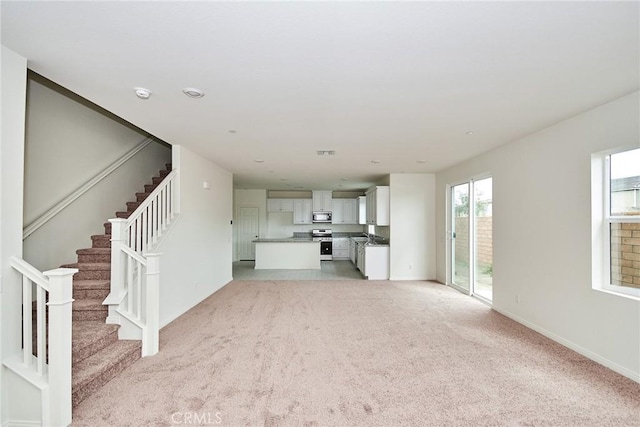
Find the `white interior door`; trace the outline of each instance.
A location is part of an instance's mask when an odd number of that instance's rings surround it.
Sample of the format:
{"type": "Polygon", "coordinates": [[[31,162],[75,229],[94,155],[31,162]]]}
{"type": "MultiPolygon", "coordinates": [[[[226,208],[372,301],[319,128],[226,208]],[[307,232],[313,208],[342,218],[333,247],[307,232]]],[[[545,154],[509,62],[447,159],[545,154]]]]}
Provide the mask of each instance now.
{"type": "Polygon", "coordinates": [[[240,207],[238,214],[238,258],[241,260],[255,260],[255,245],[252,241],[259,237],[259,208],[255,207],[240,207]]]}

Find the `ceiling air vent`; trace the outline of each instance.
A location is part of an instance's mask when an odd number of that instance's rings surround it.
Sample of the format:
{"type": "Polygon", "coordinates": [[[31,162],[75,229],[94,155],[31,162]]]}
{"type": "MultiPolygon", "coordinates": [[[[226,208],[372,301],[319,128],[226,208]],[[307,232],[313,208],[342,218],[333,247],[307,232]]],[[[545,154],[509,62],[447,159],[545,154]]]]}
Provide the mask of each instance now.
{"type": "Polygon", "coordinates": [[[317,155],[322,156],[328,156],[335,155],[335,151],[333,150],[318,150],[317,153],[317,155]]]}

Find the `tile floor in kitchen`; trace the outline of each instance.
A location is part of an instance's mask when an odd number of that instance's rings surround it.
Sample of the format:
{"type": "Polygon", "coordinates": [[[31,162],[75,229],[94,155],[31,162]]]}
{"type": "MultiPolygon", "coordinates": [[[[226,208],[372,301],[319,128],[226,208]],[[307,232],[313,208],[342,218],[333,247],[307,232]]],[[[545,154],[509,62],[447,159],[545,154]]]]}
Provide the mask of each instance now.
{"type": "Polygon", "coordinates": [[[307,269],[299,270],[273,269],[275,270],[262,269],[258,270],[254,270],[254,261],[238,261],[233,263],[233,278],[236,280],[362,280],[363,277],[350,260],[342,260],[338,261],[322,261],[320,270],[307,269]]]}

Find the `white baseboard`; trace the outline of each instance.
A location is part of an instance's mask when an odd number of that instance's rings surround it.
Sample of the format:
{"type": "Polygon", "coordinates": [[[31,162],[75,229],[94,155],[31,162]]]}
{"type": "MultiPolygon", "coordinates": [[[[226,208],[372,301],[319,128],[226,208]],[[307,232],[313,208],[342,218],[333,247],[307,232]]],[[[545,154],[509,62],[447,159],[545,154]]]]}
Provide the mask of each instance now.
{"type": "Polygon", "coordinates": [[[2,425],[2,427],[28,427],[41,426],[41,423],[37,421],[12,420],[6,420],[2,425]]]}
{"type": "Polygon", "coordinates": [[[635,372],[580,346],[528,321],[521,318],[507,311],[493,307],[494,310],[507,317],[523,325],[568,348],[616,372],[636,382],[640,383],[640,372],[635,372]]]}
{"type": "Polygon", "coordinates": [[[434,279],[421,276],[393,276],[389,278],[389,280],[394,281],[433,281],[434,279]]]}

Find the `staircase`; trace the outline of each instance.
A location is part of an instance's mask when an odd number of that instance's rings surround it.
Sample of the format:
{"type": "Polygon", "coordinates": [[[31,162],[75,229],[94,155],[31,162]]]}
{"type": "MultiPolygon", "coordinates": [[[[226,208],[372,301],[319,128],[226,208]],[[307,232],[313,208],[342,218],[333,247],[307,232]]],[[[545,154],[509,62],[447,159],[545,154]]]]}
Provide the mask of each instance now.
{"type": "MultiPolygon", "coordinates": [[[[72,403],[74,407],[141,357],[141,340],[118,340],[118,326],[105,323],[109,308],[102,304],[110,291],[111,257],[111,223],[105,222],[105,234],[91,236],[92,247],[76,250],[78,263],[61,266],[80,270],[73,276],[73,295],[74,299],[72,317],[72,403]]],[[[116,212],[117,218],[128,218],[171,171],[171,164],[167,164],[165,169],[160,171],[159,176],[152,178],[152,185],[145,185],[144,192],[136,193],[136,201],[127,203],[127,211],[116,212]]]]}

